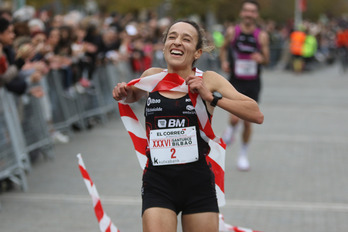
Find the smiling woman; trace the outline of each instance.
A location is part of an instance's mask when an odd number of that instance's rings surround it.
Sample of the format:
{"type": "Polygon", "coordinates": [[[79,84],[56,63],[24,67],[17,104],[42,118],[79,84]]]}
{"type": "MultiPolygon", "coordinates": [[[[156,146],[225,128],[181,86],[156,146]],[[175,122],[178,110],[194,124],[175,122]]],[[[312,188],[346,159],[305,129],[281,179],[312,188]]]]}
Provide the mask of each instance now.
{"type": "MultiPolygon", "coordinates": [[[[196,44],[195,50],[200,52],[209,52],[213,50],[215,46],[208,46],[207,41],[204,35],[205,33],[203,29],[198,26],[198,24],[188,21],[178,21],[178,24],[168,28],[168,30],[164,33],[164,37],[163,41],[166,46],[166,42],[170,42],[169,43],[173,42],[178,45],[178,40],[181,40],[183,45],[185,44],[189,45],[191,43],[195,42],[196,44]],[[182,24],[179,23],[188,24],[192,27],[188,30],[184,28],[182,28],[182,24]],[[181,35],[180,33],[183,29],[183,33],[181,35]],[[195,40],[196,40],[198,41],[196,43],[195,40]],[[174,41],[177,40],[176,42],[174,41]]],[[[169,52],[173,55],[177,55],[181,56],[184,55],[183,51],[177,46],[178,47],[173,47],[171,51],[169,52]]],[[[194,60],[193,61],[192,66],[194,66],[195,62],[199,57],[201,54],[194,56],[194,60]]]]}
{"type": "Polygon", "coordinates": [[[222,76],[215,72],[209,71],[203,72],[193,67],[195,62],[203,52],[210,49],[206,44],[203,30],[195,22],[183,20],[173,23],[164,34],[164,55],[167,65],[167,69],[155,68],[150,68],[143,73],[140,79],[129,83],[118,83],[113,92],[114,99],[126,103],[131,103],[137,101],[142,97],[147,96],[145,111],[146,133],[149,144],[145,152],[148,159],[143,176],[142,197],[143,201],[142,212],[144,232],[162,231],[175,232],[177,228],[177,214],[182,213],[182,227],[184,232],[217,232],[219,224],[218,214],[219,212],[214,175],[207,158],[212,150],[208,143],[210,139],[203,135],[202,128],[198,125],[201,119],[194,106],[192,96],[200,96],[204,112],[210,122],[216,105],[246,120],[257,123],[263,123],[263,115],[260,111],[255,101],[241,94],[222,76]],[[158,79],[159,75],[163,78],[155,83],[151,83],[153,90],[142,90],[134,86],[134,82],[158,79]],[[175,86],[187,85],[189,92],[175,90],[175,86]],[[186,145],[182,146],[184,140],[186,145]]]}

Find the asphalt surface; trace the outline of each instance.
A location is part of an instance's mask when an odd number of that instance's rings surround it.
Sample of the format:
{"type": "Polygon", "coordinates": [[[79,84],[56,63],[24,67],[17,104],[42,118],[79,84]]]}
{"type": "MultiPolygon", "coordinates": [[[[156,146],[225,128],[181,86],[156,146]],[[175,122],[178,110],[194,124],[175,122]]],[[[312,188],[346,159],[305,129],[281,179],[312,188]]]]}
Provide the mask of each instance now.
{"type": "MultiPolygon", "coordinates": [[[[265,70],[263,74],[263,90],[261,96],[260,107],[265,116],[263,125],[255,125],[249,152],[251,171],[241,172],[236,169],[236,159],[240,144],[239,136],[235,143],[227,149],[226,162],[226,193],[227,203],[221,210],[227,223],[266,232],[339,232],[348,231],[348,74],[342,75],[336,66],[318,68],[312,72],[299,75],[286,71],[265,70]]],[[[48,231],[52,232],[71,231],[99,231],[91,200],[79,171],[76,155],[81,153],[87,168],[99,192],[104,209],[121,232],[132,232],[141,231],[141,202],[140,193],[142,172],[139,165],[130,140],[119,117],[115,114],[105,125],[98,125],[91,130],[75,133],[69,143],[55,146],[55,160],[38,159],[27,176],[29,188],[28,192],[22,192],[19,188],[0,194],[0,232],[27,232],[48,231]]],[[[227,113],[217,109],[213,119],[213,127],[217,135],[221,134],[227,122],[227,113]]],[[[137,107],[137,111],[142,114],[142,107],[137,107]]]]}

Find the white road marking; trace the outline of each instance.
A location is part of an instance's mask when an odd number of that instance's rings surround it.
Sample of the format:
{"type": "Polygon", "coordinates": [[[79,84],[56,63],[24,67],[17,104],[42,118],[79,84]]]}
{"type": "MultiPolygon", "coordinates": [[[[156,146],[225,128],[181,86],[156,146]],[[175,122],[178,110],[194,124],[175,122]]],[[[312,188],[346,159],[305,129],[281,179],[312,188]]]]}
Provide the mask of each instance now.
{"type": "MultiPolygon", "coordinates": [[[[348,204],[346,203],[313,202],[287,201],[265,201],[243,200],[234,200],[226,199],[226,205],[222,208],[248,208],[270,210],[295,211],[330,211],[337,212],[348,213],[348,204]]],[[[38,202],[50,202],[71,203],[88,204],[92,204],[92,200],[89,196],[79,195],[55,194],[44,194],[13,193],[2,195],[1,199],[5,201],[15,201],[38,202]]],[[[100,196],[101,201],[103,205],[110,205],[141,206],[141,198],[133,196],[100,196]]]]}

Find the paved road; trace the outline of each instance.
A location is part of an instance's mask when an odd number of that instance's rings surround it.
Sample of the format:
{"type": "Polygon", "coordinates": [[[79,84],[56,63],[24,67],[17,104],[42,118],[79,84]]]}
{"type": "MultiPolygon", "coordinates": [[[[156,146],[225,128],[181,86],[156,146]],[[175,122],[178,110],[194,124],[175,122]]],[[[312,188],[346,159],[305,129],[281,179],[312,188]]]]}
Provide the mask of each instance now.
{"type": "MultiPolygon", "coordinates": [[[[256,126],[250,151],[251,172],[239,172],[236,168],[236,156],[239,146],[239,142],[227,149],[226,168],[226,189],[227,205],[220,209],[227,223],[267,232],[327,232],[348,231],[348,90],[348,75],[344,76],[340,75],[336,66],[301,75],[279,71],[265,71],[262,97],[260,106],[265,116],[265,124],[256,126]]],[[[81,153],[92,178],[96,184],[105,210],[122,232],[132,232],[141,231],[140,204],[141,171],[129,138],[118,118],[91,130],[75,134],[70,144],[56,146],[54,161],[40,159],[28,175],[29,190],[25,193],[18,190],[1,194],[0,231],[22,232],[47,231],[53,232],[70,231],[99,231],[91,201],[78,169],[76,154],[81,153]]],[[[218,109],[214,116],[213,126],[217,134],[221,134],[226,124],[227,114],[218,109]]]]}

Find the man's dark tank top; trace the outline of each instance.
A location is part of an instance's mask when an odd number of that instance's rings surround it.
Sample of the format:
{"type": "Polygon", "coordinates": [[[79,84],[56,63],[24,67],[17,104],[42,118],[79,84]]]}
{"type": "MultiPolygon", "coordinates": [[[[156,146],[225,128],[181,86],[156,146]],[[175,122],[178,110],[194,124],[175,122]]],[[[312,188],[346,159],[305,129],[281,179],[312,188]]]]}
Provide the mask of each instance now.
{"type": "Polygon", "coordinates": [[[261,51],[261,47],[258,40],[259,34],[261,30],[257,27],[252,34],[246,34],[242,32],[240,27],[237,25],[235,28],[235,37],[233,41],[231,42],[229,52],[229,56],[231,67],[231,73],[233,78],[248,80],[251,80],[259,78],[260,73],[261,65],[257,65],[257,76],[238,77],[236,73],[234,72],[237,59],[250,60],[251,60],[251,54],[256,52],[260,52],[261,51]]]}
{"type": "MultiPolygon", "coordinates": [[[[158,92],[149,93],[149,95],[146,102],[144,116],[145,114],[146,129],[146,133],[149,139],[149,134],[150,130],[162,129],[179,128],[183,127],[196,126],[197,139],[199,154],[199,160],[205,159],[205,155],[209,153],[210,149],[209,145],[204,141],[200,135],[199,131],[199,125],[197,116],[194,107],[188,94],[182,97],[175,99],[171,99],[163,96],[158,92]]],[[[149,159],[149,166],[152,166],[151,161],[149,148],[146,153],[149,159]]],[[[210,119],[212,118],[208,112],[208,114],[210,119]]],[[[178,165],[170,165],[168,166],[178,166],[178,165]]],[[[179,165],[180,167],[185,165],[179,165]]]]}

